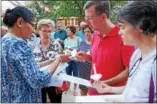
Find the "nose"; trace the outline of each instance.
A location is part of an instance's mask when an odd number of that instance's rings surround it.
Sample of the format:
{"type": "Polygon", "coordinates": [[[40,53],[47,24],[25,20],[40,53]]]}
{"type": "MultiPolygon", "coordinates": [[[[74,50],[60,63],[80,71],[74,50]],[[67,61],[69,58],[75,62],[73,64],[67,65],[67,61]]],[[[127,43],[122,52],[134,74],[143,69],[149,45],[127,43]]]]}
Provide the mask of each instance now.
{"type": "Polygon", "coordinates": [[[32,33],[36,33],[36,31],[33,27],[32,32],[32,33]]]}

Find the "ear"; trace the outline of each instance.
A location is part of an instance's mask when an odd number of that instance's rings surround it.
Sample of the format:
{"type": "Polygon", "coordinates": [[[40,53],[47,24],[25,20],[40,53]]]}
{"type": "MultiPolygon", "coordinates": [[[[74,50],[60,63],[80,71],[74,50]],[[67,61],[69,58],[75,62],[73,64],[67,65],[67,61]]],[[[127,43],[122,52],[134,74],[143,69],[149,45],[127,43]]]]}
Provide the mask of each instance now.
{"type": "Polygon", "coordinates": [[[19,17],[17,20],[17,26],[21,28],[23,25],[23,20],[24,22],[23,18],[19,17]]]}
{"type": "Polygon", "coordinates": [[[137,30],[141,33],[143,33],[143,31],[140,27],[136,27],[137,30]]]}
{"type": "Polygon", "coordinates": [[[102,19],[107,19],[107,15],[104,13],[102,13],[102,19]]]}

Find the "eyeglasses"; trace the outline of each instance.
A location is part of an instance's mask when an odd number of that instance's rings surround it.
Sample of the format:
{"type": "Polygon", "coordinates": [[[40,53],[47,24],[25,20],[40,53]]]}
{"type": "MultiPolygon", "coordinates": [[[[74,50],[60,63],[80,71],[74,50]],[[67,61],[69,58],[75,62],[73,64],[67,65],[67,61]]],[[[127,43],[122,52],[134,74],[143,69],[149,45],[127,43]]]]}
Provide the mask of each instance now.
{"type": "Polygon", "coordinates": [[[131,69],[130,67],[129,76],[130,78],[137,70],[139,66],[141,61],[142,61],[142,57],[140,57],[134,64],[132,67],[131,69]]]}
{"type": "Polygon", "coordinates": [[[101,15],[100,13],[99,15],[91,16],[85,16],[85,20],[92,20],[101,15]]]}
{"type": "Polygon", "coordinates": [[[41,32],[46,33],[51,33],[53,31],[49,30],[50,31],[44,30],[40,30],[41,32]]]}
{"type": "Polygon", "coordinates": [[[34,22],[35,23],[31,22],[28,22],[24,21],[24,22],[29,24],[30,25],[34,28],[36,27],[36,23],[34,22]]]}
{"type": "Polygon", "coordinates": [[[26,23],[29,23],[34,29],[36,27],[36,23],[28,22],[26,23]]]}

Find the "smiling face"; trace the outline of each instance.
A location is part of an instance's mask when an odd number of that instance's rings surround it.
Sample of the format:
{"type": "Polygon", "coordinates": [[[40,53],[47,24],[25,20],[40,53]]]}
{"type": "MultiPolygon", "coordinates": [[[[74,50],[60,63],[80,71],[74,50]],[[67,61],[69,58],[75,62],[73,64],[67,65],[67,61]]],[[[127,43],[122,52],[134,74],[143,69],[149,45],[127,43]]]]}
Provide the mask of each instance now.
{"type": "Polygon", "coordinates": [[[131,46],[136,44],[138,40],[138,38],[139,40],[141,36],[141,32],[136,28],[132,26],[132,25],[125,21],[121,22],[118,22],[118,24],[120,28],[119,33],[121,36],[122,40],[125,45],[131,45],[131,46]]]}

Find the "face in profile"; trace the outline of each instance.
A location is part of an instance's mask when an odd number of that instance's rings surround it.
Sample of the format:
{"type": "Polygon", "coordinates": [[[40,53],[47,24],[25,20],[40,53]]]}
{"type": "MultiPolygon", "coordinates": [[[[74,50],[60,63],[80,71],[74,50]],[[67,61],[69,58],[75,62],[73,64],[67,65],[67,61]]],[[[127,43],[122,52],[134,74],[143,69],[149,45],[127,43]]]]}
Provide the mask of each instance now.
{"type": "Polygon", "coordinates": [[[95,9],[94,5],[93,7],[92,5],[91,7],[85,10],[85,20],[87,21],[88,25],[89,25],[95,30],[99,31],[100,28],[102,24],[101,25],[102,21],[104,21],[102,17],[102,13],[101,15],[97,15],[95,9]]]}
{"type": "Polygon", "coordinates": [[[27,22],[22,19],[23,18],[18,18],[17,23],[16,23],[18,28],[19,28],[20,33],[22,37],[22,38],[26,39],[30,38],[35,31],[34,27],[36,23],[37,22],[33,21],[27,22]]]}
{"type": "Polygon", "coordinates": [[[126,45],[130,45],[131,46],[136,44],[136,40],[139,39],[140,35],[140,33],[138,29],[132,26],[132,25],[125,21],[121,22],[118,22],[118,24],[120,28],[119,33],[121,37],[124,44],[126,45]]]}

